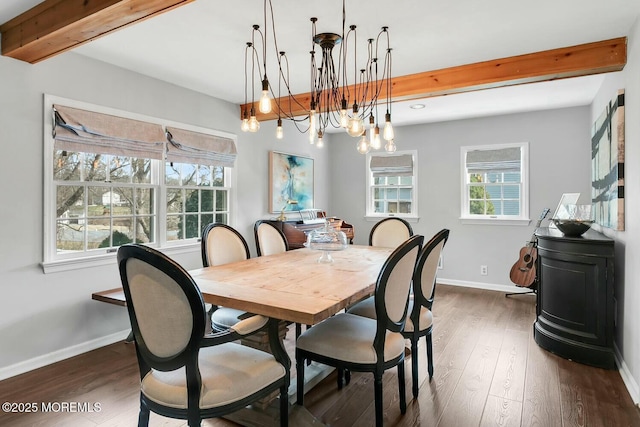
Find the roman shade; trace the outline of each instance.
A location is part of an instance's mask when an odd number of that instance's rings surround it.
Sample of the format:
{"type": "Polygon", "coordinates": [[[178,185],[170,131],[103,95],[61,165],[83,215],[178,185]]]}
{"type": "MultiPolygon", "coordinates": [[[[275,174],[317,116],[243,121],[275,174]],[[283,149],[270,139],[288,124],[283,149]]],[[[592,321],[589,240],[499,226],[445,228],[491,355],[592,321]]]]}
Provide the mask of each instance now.
{"type": "Polygon", "coordinates": [[[466,154],[466,165],[468,173],[506,172],[519,172],[521,169],[521,147],[509,147],[492,150],[480,150],[468,151],[466,154]]]}
{"type": "Polygon", "coordinates": [[[162,159],[164,155],[165,136],[161,125],[147,122],[59,105],[53,105],[54,125],[53,134],[55,142],[55,149],[74,152],[82,152],[155,159],[162,159]]]}
{"type": "Polygon", "coordinates": [[[372,155],[370,162],[370,169],[374,177],[399,176],[413,176],[413,156],[409,154],[402,154],[404,155],[386,156],[380,156],[372,155]]]}
{"type": "Polygon", "coordinates": [[[166,132],[166,137],[169,142],[167,146],[167,161],[171,162],[186,163],[191,163],[214,166],[233,167],[237,156],[237,150],[233,139],[181,129],[173,127],[167,127],[166,132]]]}

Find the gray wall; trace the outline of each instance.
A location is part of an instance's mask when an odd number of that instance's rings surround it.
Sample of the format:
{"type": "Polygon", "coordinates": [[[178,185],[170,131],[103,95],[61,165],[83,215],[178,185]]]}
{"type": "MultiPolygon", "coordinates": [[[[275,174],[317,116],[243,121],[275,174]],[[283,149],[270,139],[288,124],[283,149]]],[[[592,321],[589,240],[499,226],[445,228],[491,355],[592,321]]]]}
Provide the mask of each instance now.
{"type": "MultiPolygon", "coordinates": [[[[514,290],[509,278],[510,267],[518,260],[520,250],[532,236],[535,223],[543,209],[548,207],[554,210],[562,194],[566,192],[581,192],[581,201],[590,202],[590,110],[588,106],[562,109],[402,127],[396,127],[396,144],[399,150],[418,150],[419,223],[412,224],[415,233],[431,236],[444,227],[452,231],[443,256],[443,270],[439,272],[439,282],[498,289],[514,290]],[[460,193],[461,187],[460,146],[529,142],[530,190],[530,214],[532,222],[529,226],[509,225],[482,225],[460,224],[460,193]],[[480,276],[480,265],[488,265],[488,276],[480,276]]],[[[345,190],[332,192],[331,201],[335,214],[346,219],[355,226],[357,243],[366,244],[369,231],[374,223],[365,220],[365,158],[355,151],[355,141],[343,133],[332,138],[331,155],[333,165],[332,188],[345,190]]]]}
{"type": "Polygon", "coordinates": [[[640,188],[640,120],[640,47],[640,20],[637,20],[628,39],[627,54],[627,65],[622,72],[608,75],[592,105],[590,120],[594,121],[602,112],[610,99],[621,89],[625,89],[625,231],[616,231],[604,228],[603,233],[616,240],[615,296],[617,308],[615,335],[615,345],[618,359],[621,363],[621,374],[636,403],[640,400],[640,324],[640,266],[638,262],[640,258],[640,188]]]}

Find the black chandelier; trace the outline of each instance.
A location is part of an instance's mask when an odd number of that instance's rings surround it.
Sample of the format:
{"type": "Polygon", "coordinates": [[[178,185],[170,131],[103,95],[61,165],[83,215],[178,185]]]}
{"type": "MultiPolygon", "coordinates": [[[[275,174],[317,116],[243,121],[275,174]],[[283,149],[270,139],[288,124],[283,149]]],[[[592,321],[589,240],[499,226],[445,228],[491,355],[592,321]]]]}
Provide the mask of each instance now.
{"type": "Polygon", "coordinates": [[[328,127],[344,128],[350,136],[359,138],[356,149],[362,154],[382,147],[378,117],[379,102],[383,102],[386,109],[382,138],[387,141],[385,147],[387,152],[395,152],[394,132],[391,120],[391,69],[392,61],[388,27],[383,26],[376,38],[367,40],[367,60],[362,69],[356,65],[357,51],[356,25],[349,25],[347,31],[345,0],[342,3],[342,33],[318,33],[316,29],[317,18],[311,18],[312,29],[311,34],[310,69],[311,81],[310,100],[306,106],[290,91],[289,63],[285,52],[279,50],[271,0],[264,0],[264,33],[259,25],[253,25],[251,41],[246,43],[245,54],[245,101],[241,127],[243,131],[256,132],[261,128],[255,110],[255,86],[260,83],[261,95],[258,104],[259,112],[269,115],[275,109],[278,117],[276,135],[279,140],[283,138],[282,119],[292,120],[300,132],[308,132],[310,143],[322,148],[325,132],[328,127]],[[267,75],[267,41],[269,33],[267,23],[271,24],[271,37],[278,66],[277,96],[267,75]],[[334,48],[340,46],[337,64],[334,58],[334,48]],[[294,114],[294,108],[308,112],[303,116],[294,114]],[[251,106],[247,112],[249,88],[251,92],[251,106]],[[378,54],[379,48],[384,57],[380,62],[378,54]],[[282,88],[286,95],[281,97],[282,88]]]}

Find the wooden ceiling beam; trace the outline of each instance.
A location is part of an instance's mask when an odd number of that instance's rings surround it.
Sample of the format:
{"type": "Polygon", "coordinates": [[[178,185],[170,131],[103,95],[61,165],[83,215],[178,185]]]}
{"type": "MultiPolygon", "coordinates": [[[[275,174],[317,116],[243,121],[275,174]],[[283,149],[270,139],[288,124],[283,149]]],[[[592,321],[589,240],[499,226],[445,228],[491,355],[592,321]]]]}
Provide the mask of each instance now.
{"type": "Polygon", "coordinates": [[[46,0],[0,26],[2,55],[31,63],[35,63],[76,47],[94,39],[186,4],[194,0],[104,0],[98,1],[76,0],[46,0]]]}
{"type": "MultiPolygon", "coordinates": [[[[392,79],[392,101],[403,101],[521,84],[548,81],[565,78],[583,76],[623,70],[627,60],[626,37],[613,39],[510,57],[397,77],[392,79]]],[[[287,97],[283,97],[279,100],[282,110],[294,116],[303,116],[308,114],[311,97],[310,93],[295,95],[296,102],[287,97]]],[[[256,101],[255,106],[256,116],[260,121],[277,119],[277,110],[265,115],[260,113],[256,101]]],[[[250,111],[251,103],[240,105],[241,118],[244,111],[250,111]]],[[[386,98],[386,90],[383,90],[380,99],[386,98]]]]}

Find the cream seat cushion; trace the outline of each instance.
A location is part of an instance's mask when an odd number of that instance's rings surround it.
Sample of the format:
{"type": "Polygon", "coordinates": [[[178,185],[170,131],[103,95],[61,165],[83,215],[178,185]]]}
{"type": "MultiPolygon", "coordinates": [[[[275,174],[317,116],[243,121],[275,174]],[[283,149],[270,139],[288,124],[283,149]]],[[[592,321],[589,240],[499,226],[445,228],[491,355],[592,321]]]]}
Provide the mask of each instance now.
{"type": "MultiPolygon", "coordinates": [[[[376,320],[347,313],[343,313],[332,317],[308,329],[297,339],[296,347],[303,350],[335,359],[353,363],[372,364],[377,363],[377,357],[373,344],[376,332],[377,324],[376,320]]],[[[385,360],[391,360],[401,355],[404,351],[404,337],[399,333],[386,331],[384,354],[385,360]]]]}
{"type": "MultiPolygon", "coordinates": [[[[348,313],[369,318],[375,319],[376,317],[374,298],[370,297],[356,304],[349,309],[348,313]]],[[[431,311],[425,307],[421,307],[419,322],[419,330],[422,331],[432,326],[433,322],[433,315],[431,311]]],[[[414,325],[409,315],[407,315],[404,331],[407,332],[414,332],[414,325]]],[[[409,305],[407,313],[410,314],[413,308],[413,298],[410,298],[409,305]]]]}
{"type": "Polygon", "coordinates": [[[214,311],[211,317],[212,323],[219,329],[226,329],[230,328],[244,318],[248,316],[248,312],[227,307],[220,307],[214,311]]]}
{"type": "MultiPolygon", "coordinates": [[[[228,343],[221,345],[201,348],[199,354],[199,365],[202,382],[200,408],[211,408],[231,403],[248,396],[281,378],[285,376],[285,368],[275,360],[271,354],[235,343],[228,343]]],[[[187,409],[187,395],[185,367],[174,371],[164,372],[153,370],[146,375],[142,381],[142,391],[146,397],[155,402],[169,407],[187,409]]]]}

